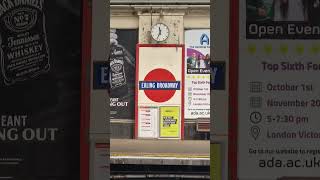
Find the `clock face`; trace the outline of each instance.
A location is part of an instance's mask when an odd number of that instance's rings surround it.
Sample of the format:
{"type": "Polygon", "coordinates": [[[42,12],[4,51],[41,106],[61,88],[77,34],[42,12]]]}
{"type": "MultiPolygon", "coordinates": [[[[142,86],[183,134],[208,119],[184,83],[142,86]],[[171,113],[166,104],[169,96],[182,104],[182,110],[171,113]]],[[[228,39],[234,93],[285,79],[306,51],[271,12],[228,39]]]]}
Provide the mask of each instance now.
{"type": "Polygon", "coordinates": [[[153,39],[159,42],[164,41],[169,37],[169,30],[168,26],[164,25],[166,24],[159,23],[153,26],[151,31],[151,35],[153,39]]]}

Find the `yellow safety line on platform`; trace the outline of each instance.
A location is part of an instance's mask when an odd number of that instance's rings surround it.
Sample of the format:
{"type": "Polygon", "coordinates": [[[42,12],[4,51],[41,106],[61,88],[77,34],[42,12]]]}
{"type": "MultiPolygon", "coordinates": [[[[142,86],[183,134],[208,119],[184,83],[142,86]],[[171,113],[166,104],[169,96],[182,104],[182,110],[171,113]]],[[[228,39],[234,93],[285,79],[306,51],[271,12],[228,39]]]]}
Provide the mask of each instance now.
{"type": "Polygon", "coordinates": [[[111,153],[111,156],[116,157],[123,156],[127,156],[136,157],[134,156],[141,157],[166,157],[183,158],[210,158],[210,156],[208,155],[199,155],[183,154],[166,153],[158,154],[160,153],[111,153]]]}

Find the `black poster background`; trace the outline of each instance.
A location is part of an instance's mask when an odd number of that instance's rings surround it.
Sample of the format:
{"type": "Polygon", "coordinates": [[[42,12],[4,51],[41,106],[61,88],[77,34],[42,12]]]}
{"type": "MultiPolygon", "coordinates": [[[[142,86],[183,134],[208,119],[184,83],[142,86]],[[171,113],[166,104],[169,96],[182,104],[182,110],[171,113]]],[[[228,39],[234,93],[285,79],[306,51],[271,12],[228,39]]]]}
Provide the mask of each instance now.
{"type": "MultiPolygon", "coordinates": [[[[54,141],[47,140],[43,141],[34,140],[30,141],[23,140],[20,135],[18,140],[14,141],[0,139],[0,179],[26,180],[71,180],[79,179],[80,158],[79,141],[80,117],[80,91],[81,57],[81,0],[44,0],[45,24],[50,55],[50,70],[38,76],[7,86],[1,82],[0,91],[0,131],[2,132],[14,128],[18,128],[18,135],[28,128],[35,129],[40,128],[41,132],[46,128],[57,128],[58,130],[54,141]],[[27,115],[26,126],[11,126],[7,127],[5,121],[9,115],[27,115]]],[[[1,3],[5,0],[0,0],[1,3]]]]}
{"type": "Polygon", "coordinates": [[[116,29],[117,38],[118,46],[124,49],[125,57],[126,61],[124,62],[125,74],[127,86],[128,91],[122,91],[111,89],[110,93],[112,98],[118,98],[118,101],[113,104],[115,105],[110,105],[111,110],[110,111],[111,119],[134,119],[135,95],[135,71],[136,45],[138,42],[138,29],[130,29],[126,30],[120,29],[116,29]]]}

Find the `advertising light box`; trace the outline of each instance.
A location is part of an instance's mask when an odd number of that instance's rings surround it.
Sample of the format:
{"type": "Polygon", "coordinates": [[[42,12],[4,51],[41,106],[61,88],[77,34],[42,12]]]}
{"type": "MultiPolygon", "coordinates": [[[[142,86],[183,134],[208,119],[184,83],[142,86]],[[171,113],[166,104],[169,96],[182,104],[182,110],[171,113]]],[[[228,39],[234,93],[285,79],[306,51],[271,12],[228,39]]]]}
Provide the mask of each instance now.
{"type": "Polygon", "coordinates": [[[185,110],[184,114],[186,119],[210,118],[210,61],[210,29],[197,29],[195,30],[189,30],[185,31],[185,44],[186,48],[185,55],[185,68],[184,68],[186,76],[185,85],[185,110]]]}
{"type": "Polygon", "coordinates": [[[319,64],[320,47],[318,42],[320,31],[320,22],[313,18],[315,11],[319,12],[320,4],[318,0],[307,0],[273,1],[263,0],[259,2],[249,0],[238,2],[240,6],[234,5],[234,12],[239,11],[238,26],[233,27],[235,38],[231,41],[236,44],[239,39],[238,55],[232,55],[233,58],[231,64],[238,64],[239,66],[230,70],[233,74],[231,78],[237,81],[238,88],[231,90],[232,104],[237,110],[237,115],[231,119],[232,126],[230,134],[238,134],[231,141],[232,152],[236,152],[237,162],[231,162],[235,174],[232,179],[247,180],[276,180],[284,178],[291,179],[302,177],[306,179],[312,178],[319,179],[320,128],[319,93],[320,85],[319,80],[319,64]],[[281,7],[286,7],[285,13],[281,7]],[[234,74],[238,68],[239,72],[234,74]]]}
{"type": "Polygon", "coordinates": [[[80,179],[80,161],[86,154],[82,153],[84,148],[80,150],[80,145],[86,144],[87,140],[83,140],[81,135],[84,130],[80,129],[82,120],[81,91],[81,76],[84,65],[82,59],[81,45],[82,33],[81,25],[84,21],[82,15],[82,0],[67,0],[63,1],[39,0],[26,1],[16,0],[0,0],[0,100],[0,179],[21,180],[21,179],[46,180],[53,179],[57,180],[72,179],[80,179]]]}

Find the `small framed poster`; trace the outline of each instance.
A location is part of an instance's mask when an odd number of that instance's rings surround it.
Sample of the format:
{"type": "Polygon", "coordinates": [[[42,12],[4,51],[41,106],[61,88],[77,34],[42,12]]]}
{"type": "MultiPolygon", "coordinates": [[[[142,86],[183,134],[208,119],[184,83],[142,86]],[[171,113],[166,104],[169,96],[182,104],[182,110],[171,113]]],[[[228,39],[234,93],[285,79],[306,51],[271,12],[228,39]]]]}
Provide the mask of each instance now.
{"type": "Polygon", "coordinates": [[[179,138],[180,136],[180,107],[176,107],[178,106],[174,107],[160,107],[160,138],[179,138]]]}
{"type": "Polygon", "coordinates": [[[138,111],[139,115],[138,115],[140,120],[139,123],[139,137],[142,138],[158,138],[158,132],[159,114],[159,108],[157,107],[147,107],[141,106],[138,111]]]}

